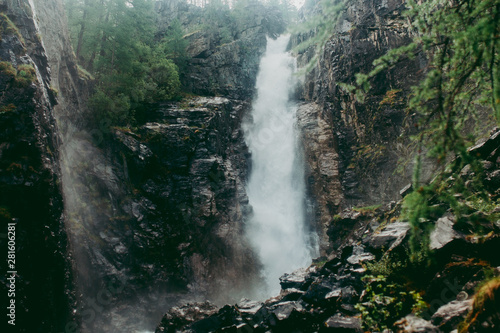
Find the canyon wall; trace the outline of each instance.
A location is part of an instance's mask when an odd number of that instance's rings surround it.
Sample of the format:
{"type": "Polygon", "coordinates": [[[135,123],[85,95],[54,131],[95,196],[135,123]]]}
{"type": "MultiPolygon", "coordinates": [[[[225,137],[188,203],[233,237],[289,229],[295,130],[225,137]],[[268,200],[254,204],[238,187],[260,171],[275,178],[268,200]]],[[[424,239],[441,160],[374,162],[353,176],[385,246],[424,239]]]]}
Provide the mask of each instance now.
{"type": "MultiPolygon", "coordinates": [[[[322,250],[332,249],[331,242],[351,226],[334,223],[335,217],[345,208],[375,205],[400,200],[400,190],[411,182],[414,150],[410,144],[409,136],[413,133],[414,115],[407,114],[406,103],[412,86],[420,79],[425,71],[426,59],[419,54],[414,60],[404,60],[392,69],[382,72],[370,81],[372,88],[363,103],[357,102],[355,96],[340,89],[338,83],[354,84],[356,73],[369,73],[372,68],[372,62],[390,49],[405,45],[411,41],[412,33],[402,13],[405,9],[405,2],[400,0],[360,0],[348,3],[332,35],[328,40],[314,68],[305,74],[298,95],[303,102],[298,112],[304,138],[304,147],[310,171],[308,178],[309,192],[316,211],[316,225],[322,236],[322,250]]],[[[321,4],[310,0],[300,11],[301,21],[311,20],[321,9],[321,4]]],[[[306,66],[314,54],[314,49],[310,48],[297,54],[299,67],[306,66]]],[[[295,34],[292,47],[312,37],[311,33],[295,34]]],[[[425,167],[425,176],[429,176],[433,168],[425,167]]]]}

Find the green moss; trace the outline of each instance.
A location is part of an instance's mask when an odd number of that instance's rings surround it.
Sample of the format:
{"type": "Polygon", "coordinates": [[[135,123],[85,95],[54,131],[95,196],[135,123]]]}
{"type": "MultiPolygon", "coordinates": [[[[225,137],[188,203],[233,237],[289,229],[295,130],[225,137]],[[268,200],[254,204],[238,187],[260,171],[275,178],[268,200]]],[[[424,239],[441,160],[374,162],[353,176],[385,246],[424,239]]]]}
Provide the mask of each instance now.
{"type": "Polygon", "coordinates": [[[379,205],[366,206],[362,207],[355,207],[351,209],[353,210],[362,213],[370,213],[374,212],[381,207],[380,203],[379,205]]]}
{"type": "Polygon", "coordinates": [[[4,105],[0,106],[0,113],[11,112],[16,110],[16,106],[15,105],[11,103],[12,104],[4,105]]]}
{"type": "Polygon", "coordinates": [[[1,63],[0,61],[0,72],[4,74],[5,75],[12,77],[10,78],[15,78],[17,74],[17,70],[13,67],[11,63],[6,61],[2,61],[1,63]]]}
{"type": "Polygon", "coordinates": [[[17,74],[15,80],[18,86],[22,87],[26,87],[30,85],[32,83],[36,81],[36,73],[35,69],[32,65],[28,65],[24,64],[19,66],[18,65],[18,69],[17,74]]]}
{"type": "Polygon", "coordinates": [[[0,62],[0,72],[10,77],[14,82],[15,86],[20,87],[27,87],[32,83],[36,81],[36,73],[35,68],[31,65],[25,64],[19,65],[17,71],[10,62],[3,61],[5,62],[0,62]]]}
{"type": "Polygon", "coordinates": [[[24,39],[16,26],[9,18],[5,13],[0,13],[0,40],[2,40],[3,36],[8,35],[15,35],[21,42],[24,46],[25,42],[24,39]]]}

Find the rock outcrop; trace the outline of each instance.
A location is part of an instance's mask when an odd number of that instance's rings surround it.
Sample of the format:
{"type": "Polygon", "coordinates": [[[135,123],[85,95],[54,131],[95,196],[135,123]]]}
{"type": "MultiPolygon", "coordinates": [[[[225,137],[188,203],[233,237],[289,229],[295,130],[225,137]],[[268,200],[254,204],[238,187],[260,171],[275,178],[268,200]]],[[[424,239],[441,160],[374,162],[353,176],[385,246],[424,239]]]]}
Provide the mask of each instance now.
{"type": "Polygon", "coordinates": [[[259,265],[243,236],[244,217],[249,208],[244,186],[247,170],[248,153],[240,127],[243,116],[249,107],[247,102],[217,97],[209,98],[199,97],[176,103],[167,103],[150,110],[147,121],[136,128],[114,128],[107,138],[103,140],[100,151],[89,141],[71,147],[74,154],[87,157],[70,170],[73,188],[70,194],[77,201],[68,201],[73,207],[66,223],[76,243],[72,248],[79,276],[77,280],[79,290],[83,293],[79,312],[84,330],[93,331],[133,330],[152,326],[165,310],[183,300],[209,299],[218,304],[250,295],[259,277],[259,265]],[[109,297],[107,301],[98,304],[102,309],[93,320],[87,320],[83,314],[92,310],[91,300],[99,299],[99,293],[104,290],[109,297]],[[126,286],[118,292],[112,292],[110,285],[126,286]]]}
{"type": "MultiPolygon", "coordinates": [[[[406,21],[401,14],[405,7],[405,2],[400,0],[379,1],[357,1],[349,3],[332,37],[327,43],[316,67],[305,76],[300,97],[305,100],[314,102],[320,106],[323,117],[331,128],[329,142],[335,142],[336,162],[336,172],[342,187],[342,197],[335,194],[327,199],[332,207],[338,206],[339,197],[343,206],[359,206],[375,204],[399,199],[398,191],[406,185],[411,178],[412,153],[408,147],[408,137],[404,125],[413,120],[405,114],[404,97],[408,95],[410,87],[421,77],[426,60],[420,56],[413,60],[405,60],[394,69],[379,74],[372,83],[372,89],[364,103],[358,103],[353,96],[340,89],[337,83],[355,83],[354,75],[359,72],[366,73],[371,70],[373,61],[384,54],[387,50],[410,43],[412,37],[406,21]],[[399,175],[395,173],[398,159],[407,160],[408,164],[399,175]]],[[[321,6],[315,2],[310,2],[301,11],[302,19],[307,20],[320,10],[321,6]]],[[[309,49],[298,55],[299,66],[304,66],[311,58],[313,50],[309,49]]],[[[294,45],[308,38],[307,34],[294,35],[294,45]]],[[[322,197],[311,190],[314,197],[322,197]]]]}
{"type": "Polygon", "coordinates": [[[308,190],[308,198],[311,202],[312,208],[314,212],[313,221],[310,222],[318,233],[320,241],[320,249],[323,255],[332,250],[328,235],[328,231],[335,216],[341,208],[341,204],[343,201],[343,193],[340,179],[339,168],[339,160],[338,149],[333,132],[331,121],[323,111],[320,105],[313,103],[305,103],[298,106],[297,113],[297,121],[303,147],[302,147],[306,163],[306,182],[308,190]]]}

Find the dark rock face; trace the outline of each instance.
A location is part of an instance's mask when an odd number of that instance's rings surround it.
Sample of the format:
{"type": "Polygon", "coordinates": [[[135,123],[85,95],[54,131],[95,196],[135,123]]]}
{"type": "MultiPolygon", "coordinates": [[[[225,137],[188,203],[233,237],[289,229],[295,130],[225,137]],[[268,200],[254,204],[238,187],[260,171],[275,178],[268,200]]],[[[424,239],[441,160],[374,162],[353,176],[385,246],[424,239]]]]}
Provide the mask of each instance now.
{"type": "MultiPolygon", "coordinates": [[[[11,263],[15,267],[7,267],[7,261],[3,259],[0,265],[2,272],[17,270],[15,281],[15,305],[16,309],[15,326],[9,326],[5,317],[1,327],[7,326],[7,331],[14,329],[18,332],[48,331],[53,332],[63,331],[66,323],[71,320],[70,308],[73,301],[70,265],[67,260],[67,239],[62,219],[63,207],[59,184],[60,178],[58,147],[59,143],[57,125],[54,117],[55,93],[50,89],[51,77],[45,50],[41,42],[34,9],[28,1],[13,2],[5,0],[0,2],[2,33],[0,41],[0,59],[2,68],[0,72],[0,201],[2,226],[1,233],[7,235],[7,223],[15,223],[15,260],[11,263]]],[[[0,289],[3,295],[7,295],[8,281],[3,278],[0,289]]],[[[6,250],[8,238],[0,238],[0,247],[6,250]]],[[[5,310],[8,304],[1,302],[5,310]]]]}
{"type": "Polygon", "coordinates": [[[116,131],[115,136],[118,144],[116,153],[124,156],[122,174],[132,187],[137,195],[131,198],[129,213],[137,219],[133,242],[125,245],[141,262],[141,270],[148,266],[148,260],[156,267],[164,265],[165,269],[154,272],[148,269],[148,279],[153,283],[166,278],[177,280],[179,287],[186,288],[190,284],[191,291],[211,297],[218,295],[230,296],[231,292],[244,292],[255,277],[258,267],[243,237],[243,214],[249,207],[244,187],[247,153],[240,128],[241,118],[248,104],[223,98],[198,98],[189,101],[180,108],[176,104],[159,107],[159,122],[149,122],[139,128],[137,133],[116,131]],[[148,253],[152,247],[157,255],[152,257],[148,253]],[[242,271],[246,271],[246,277],[239,276],[242,271]]]}
{"type": "Polygon", "coordinates": [[[187,72],[181,79],[184,88],[196,94],[207,96],[222,96],[235,99],[248,99],[253,95],[260,59],[265,50],[266,44],[266,36],[275,37],[283,32],[286,27],[280,11],[276,7],[266,6],[257,2],[250,2],[244,10],[245,15],[231,21],[229,12],[224,12],[228,26],[221,26],[216,20],[205,17],[206,11],[199,7],[187,4],[177,0],[161,1],[157,5],[157,10],[159,14],[159,25],[161,30],[166,30],[173,19],[179,20],[186,30],[187,34],[184,38],[189,42],[187,53],[190,58],[186,67],[187,72]]]}
{"type": "Polygon", "coordinates": [[[218,303],[230,301],[251,295],[258,277],[259,266],[243,235],[244,213],[249,210],[244,184],[247,171],[248,153],[239,124],[250,105],[245,102],[216,97],[212,98],[199,97],[179,103],[165,104],[151,110],[148,121],[134,130],[115,128],[100,151],[87,138],[70,147],[79,158],[72,162],[79,161],[69,173],[73,188],[69,187],[68,203],[73,205],[67,224],[72,235],[78,287],[83,294],[78,314],[82,315],[83,329],[94,332],[99,331],[130,330],[153,326],[165,309],[187,300],[208,299],[218,303]],[[99,299],[99,292],[107,292],[108,301],[97,303],[103,309],[91,320],[83,314],[92,310],[92,302],[99,299]]]}

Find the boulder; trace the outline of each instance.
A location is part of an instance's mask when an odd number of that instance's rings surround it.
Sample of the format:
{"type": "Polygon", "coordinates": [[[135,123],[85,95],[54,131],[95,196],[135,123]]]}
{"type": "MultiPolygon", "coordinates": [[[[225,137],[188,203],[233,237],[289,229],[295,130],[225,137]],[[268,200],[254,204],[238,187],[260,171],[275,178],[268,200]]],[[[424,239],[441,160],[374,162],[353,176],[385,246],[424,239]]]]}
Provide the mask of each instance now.
{"type": "Polygon", "coordinates": [[[329,330],[325,330],[325,331],[353,333],[359,333],[363,332],[361,326],[361,317],[347,317],[340,314],[336,314],[325,321],[324,325],[329,330]]]}
{"type": "Polygon", "coordinates": [[[492,152],[500,146],[500,129],[496,128],[493,132],[489,138],[481,140],[472,147],[468,149],[469,154],[473,155],[482,159],[486,159],[492,152]]]}
{"type": "Polygon", "coordinates": [[[301,303],[296,301],[287,301],[289,302],[285,302],[279,303],[270,307],[269,308],[269,312],[275,315],[278,321],[280,321],[285,320],[289,318],[293,311],[303,312],[305,310],[301,303]]]}
{"type": "Polygon", "coordinates": [[[184,327],[189,324],[209,317],[217,313],[217,307],[209,301],[201,303],[189,303],[185,305],[171,308],[164,316],[156,329],[155,333],[177,332],[177,330],[184,327]]]}
{"type": "Polygon", "coordinates": [[[379,232],[372,235],[368,242],[370,246],[374,249],[383,249],[381,248],[390,249],[397,247],[404,240],[407,235],[410,228],[410,224],[406,222],[396,222],[390,224],[386,226],[379,232]]]}
{"type": "Polygon", "coordinates": [[[237,302],[236,308],[243,314],[253,315],[257,313],[258,310],[262,307],[262,303],[258,301],[254,301],[247,299],[242,299],[238,304],[237,302]]]}
{"type": "Polygon", "coordinates": [[[306,286],[306,279],[311,270],[315,270],[315,268],[311,267],[309,268],[301,268],[291,273],[285,273],[280,279],[280,284],[283,289],[293,288],[301,290],[305,290],[306,286]]]}

